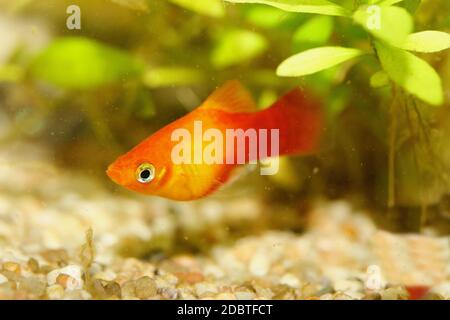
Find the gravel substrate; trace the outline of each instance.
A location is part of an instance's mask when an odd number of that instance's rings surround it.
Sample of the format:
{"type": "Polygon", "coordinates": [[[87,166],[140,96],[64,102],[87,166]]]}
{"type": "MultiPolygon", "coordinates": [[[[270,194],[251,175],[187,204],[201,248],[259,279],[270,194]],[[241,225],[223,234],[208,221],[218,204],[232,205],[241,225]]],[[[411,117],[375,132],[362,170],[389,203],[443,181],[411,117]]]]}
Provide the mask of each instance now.
{"type": "Polygon", "coordinates": [[[378,230],[364,212],[356,212],[345,202],[320,203],[308,215],[306,232],[300,234],[288,231],[279,231],[257,228],[268,214],[258,197],[228,199],[225,206],[223,200],[211,198],[198,202],[178,203],[150,197],[128,196],[110,192],[90,178],[64,172],[49,164],[41,150],[30,145],[19,144],[0,150],[0,298],[7,299],[406,299],[418,296],[429,299],[450,299],[450,259],[449,238],[420,235],[396,235],[378,230]]]}

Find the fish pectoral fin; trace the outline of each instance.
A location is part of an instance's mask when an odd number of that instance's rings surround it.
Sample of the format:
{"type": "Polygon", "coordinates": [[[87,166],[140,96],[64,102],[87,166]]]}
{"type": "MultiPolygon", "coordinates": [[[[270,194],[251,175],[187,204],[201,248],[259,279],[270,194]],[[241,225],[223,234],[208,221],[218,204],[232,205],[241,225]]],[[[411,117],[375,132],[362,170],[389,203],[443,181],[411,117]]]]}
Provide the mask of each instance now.
{"type": "Polygon", "coordinates": [[[249,92],[245,89],[239,81],[235,80],[230,80],[220,87],[213,92],[202,105],[201,108],[210,109],[215,109],[222,110],[228,112],[234,113],[245,112],[254,112],[257,108],[255,103],[249,92]]]}

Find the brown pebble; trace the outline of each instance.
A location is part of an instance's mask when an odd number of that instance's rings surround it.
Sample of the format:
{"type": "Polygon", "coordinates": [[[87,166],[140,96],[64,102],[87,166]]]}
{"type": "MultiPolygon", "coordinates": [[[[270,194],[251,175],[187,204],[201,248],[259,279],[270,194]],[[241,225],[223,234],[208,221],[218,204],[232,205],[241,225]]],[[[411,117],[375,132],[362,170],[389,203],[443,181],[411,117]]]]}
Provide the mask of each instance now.
{"type": "Polygon", "coordinates": [[[379,293],[375,292],[369,292],[361,299],[364,300],[381,300],[381,295],[379,293]]]}
{"type": "Polygon", "coordinates": [[[69,256],[66,250],[60,249],[57,249],[53,250],[46,250],[42,252],[41,251],[41,256],[48,261],[48,262],[58,264],[56,265],[61,266],[66,265],[68,260],[69,260],[69,256]]]}
{"type": "Polygon", "coordinates": [[[157,294],[157,289],[155,281],[149,277],[147,275],[136,280],[136,285],[135,289],[136,295],[139,299],[147,299],[157,294]]]}
{"type": "Polygon", "coordinates": [[[61,299],[63,299],[62,298],[64,294],[64,288],[60,285],[56,284],[46,288],[46,290],[47,298],[52,300],[61,299]]]}
{"type": "Polygon", "coordinates": [[[21,268],[19,264],[14,262],[4,262],[2,266],[2,268],[3,270],[13,272],[19,274],[21,273],[21,268]]]}
{"type": "Polygon", "coordinates": [[[273,299],[278,300],[291,300],[295,299],[294,289],[288,286],[284,285],[276,285],[276,286],[272,288],[272,290],[274,294],[273,299]]]}
{"type": "Polygon", "coordinates": [[[193,284],[204,281],[204,275],[198,272],[176,272],[175,275],[181,283],[182,282],[189,284],[193,284]]]}
{"type": "Polygon", "coordinates": [[[106,293],[108,297],[114,297],[121,298],[121,288],[120,286],[117,282],[113,281],[107,281],[106,285],[104,285],[105,293],[106,293]]]}
{"type": "Polygon", "coordinates": [[[54,268],[52,266],[48,265],[43,265],[39,267],[39,273],[42,274],[47,274],[51,272],[54,268]]]}
{"type": "Polygon", "coordinates": [[[98,279],[96,279],[92,281],[92,294],[97,298],[102,299],[121,298],[122,294],[120,285],[117,282],[98,279]]]}
{"type": "Polygon", "coordinates": [[[37,260],[33,258],[30,258],[27,263],[27,265],[30,271],[34,273],[38,273],[39,271],[39,264],[37,260]]]}
{"type": "Polygon", "coordinates": [[[46,282],[40,279],[33,277],[29,277],[31,278],[21,278],[19,282],[19,287],[20,289],[30,293],[38,297],[44,295],[46,291],[46,282]]]}
{"type": "Polygon", "coordinates": [[[437,293],[433,292],[429,292],[424,296],[423,300],[446,300],[445,297],[437,293]]]}
{"type": "Polygon", "coordinates": [[[136,288],[136,283],[134,280],[130,280],[123,283],[121,289],[123,298],[124,297],[135,297],[136,295],[135,286],[136,288]]]}
{"type": "Polygon", "coordinates": [[[105,299],[106,297],[106,292],[104,287],[102,283],[102,280],[98,279],[94,279],[92,282],[92,288],[91,292],[95,298],[101,299],[105,299]]]}
{"type": "Polygon", "coordinates": [[[0,273],[7,278],[8,278],[9,281],[19,281],[21,277],[19,276],[21,275],[15,272],[6,270],[2,270],[0,273]]]}

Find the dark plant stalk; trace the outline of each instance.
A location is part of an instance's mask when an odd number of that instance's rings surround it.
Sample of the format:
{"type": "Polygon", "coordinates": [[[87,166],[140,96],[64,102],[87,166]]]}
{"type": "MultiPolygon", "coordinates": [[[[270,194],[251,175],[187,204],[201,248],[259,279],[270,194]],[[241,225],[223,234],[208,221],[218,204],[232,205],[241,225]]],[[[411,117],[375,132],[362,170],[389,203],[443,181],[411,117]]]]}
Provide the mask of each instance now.
{"type": "Polygon", "coordinates": [[[390,108],[390,117],[389,140],[389,144],[388,167],[388,208],[394,208],[396,200],[395,193],[395,162],[396,144],[397,133],[398,121],[396,113],[397,109],[397,90],[396,86],[392,82],[392,102],[390,108]]]}
{"type": "MultiPolygon", "coordinates": [[[[425,199],[424,184],[423,185],[424,172],[421,165],[419,163],[419,155],[416,141],[413,141],[413,146],[412,146],[414,165],[418,175],[418,179],[420,199],[421,212],[420,219],[420,230],[424,226],[427,219],[427,203],[425,199]]],[[[407,119],[409,130],[412,137],[416,136],[419,138],[418,143],[421,143],[421,137],[420,133],[415,131],[412,119],[411,114],[409,109],[410,105],[409,101],[411,101],[405,92],[403,92],[402,99],[407,119]]],[[[415,106],[415,101],[413,97],[412,101],[415,106]]],[[[418,118],[421,118],[418,113],[418,118]]],[[[415,111],[418,112],[418,110],[415,111]]],[[[421,125],[418,126],[421,127],[421,125]]]]}

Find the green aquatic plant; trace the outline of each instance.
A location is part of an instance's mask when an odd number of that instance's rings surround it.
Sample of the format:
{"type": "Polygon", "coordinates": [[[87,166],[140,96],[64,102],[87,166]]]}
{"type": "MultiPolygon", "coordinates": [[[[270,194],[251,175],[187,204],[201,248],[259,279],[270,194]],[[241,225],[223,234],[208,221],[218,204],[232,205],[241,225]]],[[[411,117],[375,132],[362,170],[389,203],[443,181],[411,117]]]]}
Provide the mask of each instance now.
{"type": "Polygon", "coordinates": [[[194,1],[188,0],[168,0],[171,2],[187,9],[192,10],[205,15],[213,17],[222,17],[225,15],[225,11],[222,5],[220,0],[198,0],[194,1]]]}
{"type": "Polygon", "coordinates": [[[143,68],[142,64],[127,53],[85,37],[65,37],[55,41],[35,58],[31,66],[30,71],[31,75],[36,79],[42,80],[62,88],[73,89],[89,89],[108,84],[132,78],[141,74],[143,68]]]}
{"type": "MultiPolygon", "coordinates": [[[[293,55],[281,63],[277,69],[277,76],[298,77],[318,72],[366,54],[374,54],[378,59],[380,66],[393,82],[430,105],[441,105],[443,101],[443,92],[440,78],[434,69],[424,60],[410,53],[409,51],[424,52],[435,52],[450,48],[450,34],[444,32],[428,30],[416,33],[411,33],[413,29],[413,19],[407,9],[394,5],[404,2],[410,6],[418,1],[404,0],[382,0],[354,1],[360,4],[353,11],[329,1],[316,0],[224,0],[233,3],[252,3],[269,5],[289,12],[314,13],[322,15],[343,16],[362,26],[367,32],[371,40],[373,50],[369,51],[356,48],[334,47],[328,46],[313,48],[293,55]]],[[[381,75],[376,73],[372,82],[376,84],[381,75]]],[[[321,22],[314,27],[320,29],[328,22],[321,22]]]]}
{"type": "MultiPolygon", "coordinates": [[[[443,104],[444,96],[441,79],[437,72],[424,60],[410,52],[427,53],[445,50],[450,47],[450,34],[441,31],[429,30],[413,33],[414,27],[413,14],[421,4],[421,0],[381,0],[343,1],[341,6],[333,1],[315,0],[224,0],[233,3],[248,3],[272,6],[285,11],[300,13],[313,13],[323,16],[337,16],[347,19],[363,28],[370,43],[370,48],[330,46],[314,46],[285,59],[277,68],[276,72],[279,77],[300,77],[320,72],[348,61],[362,60],[363,56],[373,56],[381,69],[372,75],[369,82],[373,88],[389,86],[392,88],[392,103],[390,108],[391,120],[389,132],[388,179],[388,207],[393,208],[396,203],[396,181],[395,164],[398,145],[398,113],[403,104],[408,113],[408,125],[412,136],[414,131],[409,112],[409,108],[417,113],[417,117],[421,119],[417,98],[429,105],[438,106],[443,104]]],[[[320,43],[325,43],[329,33],[330,25],[329,20],[312,20],[296,32],[295,38],[303,40],[318,38],[320,43]]],[[[433,153],[426,123],[422,121],[419,125],[420,130],[419,139],[430,152],[430,163],[441,162],[433,153]]],[[[423,168],[420,168],[418,147],[415,143],[412,147],[416,171],[423,177],[423,168]]],[[[423,187],[419,197],[424,209],[426,204],[423,187]]]]}

